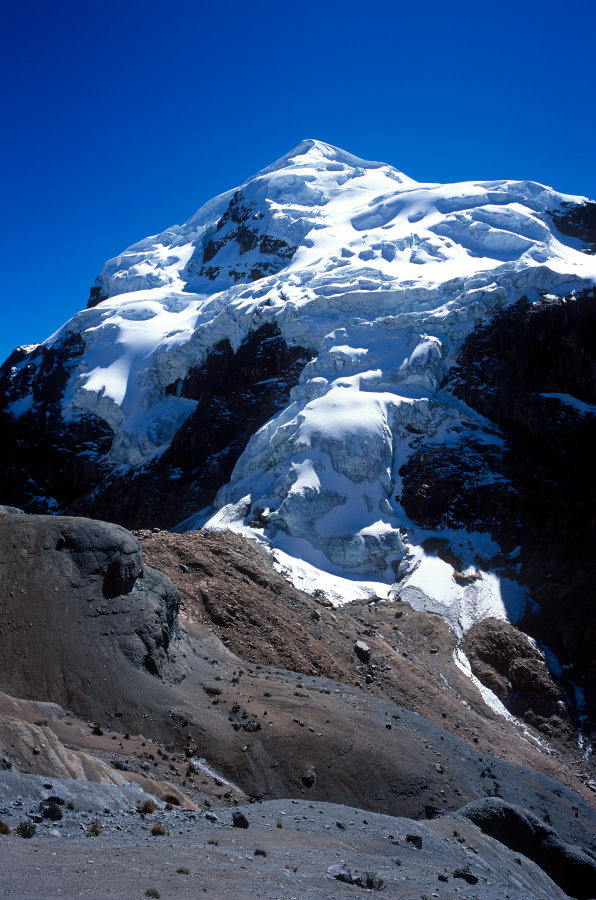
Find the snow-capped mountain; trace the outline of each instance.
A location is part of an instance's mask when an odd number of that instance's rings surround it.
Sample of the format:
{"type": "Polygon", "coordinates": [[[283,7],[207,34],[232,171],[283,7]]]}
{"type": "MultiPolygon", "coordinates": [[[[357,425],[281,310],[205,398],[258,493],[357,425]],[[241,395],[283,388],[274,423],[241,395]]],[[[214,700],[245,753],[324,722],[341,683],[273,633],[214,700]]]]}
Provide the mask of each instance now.
{"type": "Polygon", "coordinates": [[[302,587],[322,589],[337,597],[397,592],[415,606],[442,612],[460,633],[487,614],[517,621],[529,608],[530,580],[519,573],[536,561],[536,544],[551,541],[562,521],[587,531],[567,482],[586,461],[577,448],[594,437],[594,349],[581,343],[594,316],[596,204],[529,181],[418,183],[388,164],[364,161],[320,141],[307,140],[240,186],[208,202],[187,222],[137,243],[106,264],[85,308],[42,344],[16,350],[0,371],[6,437],[2,463],[3,501],[31,509],[88,513],[134,526],[223,527],[252,532],[276,551],[278,562],[302,587]],[[543,538],[545,491],[563,446],[572,470],[547,494],[561,517],[565,496],[570,510],[543,538]]]}

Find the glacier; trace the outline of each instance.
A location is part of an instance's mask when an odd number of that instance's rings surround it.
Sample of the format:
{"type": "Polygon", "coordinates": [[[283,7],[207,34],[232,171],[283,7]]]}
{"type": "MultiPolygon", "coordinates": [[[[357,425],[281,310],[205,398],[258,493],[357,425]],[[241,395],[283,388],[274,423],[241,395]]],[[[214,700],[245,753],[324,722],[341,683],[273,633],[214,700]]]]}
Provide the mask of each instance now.
{"type": "Polygon", "coordinates": [[[493,555],[499,550],[488,534],[462,530],[448,535],[463,563],[461,583],[452,581],[453,568],[422,549],[424,539],[437,533],[414,524],[401,505],[401,470],[420,440],[457,446],[462,427],[498,451],[501,438],[494,426],[444,386],[466,336],[522,296],[531,302],[581,291],[596,284],[596,256],[586,253],[579,238],[562,234],[555,223],[565,209],[588,201],[532,182],[503,180],[452,184],[418,183],[390,165],[362,160],[324,142],[308,139],[240,186],[206,203],[187,222],[141,241],[106,263],[95,288],[95,304],[75,316],[44,343],[48,348],[80,335],[86,348],[71,371],[62,404],[64,418],[73,419],[88,411],[106,423],[115,434],[107,459],[114,472],[132,470],[162,454],[198,402],[167,391],[226,337],[235,350],[250,333],[267,324],[275,324],[288,344],[307,348],[311,353],[286,406],[253,434],[211,508],[186,519],[178,528],[231,528],[253,536],[273,550],[278,568],[307,590],[320,590],[337,602],[365,596],[402,597],[417,607],[442,613],[459,634],[483,616],[520,617],[530,601],[516,583],[475,567],[477,554],[493,555]]]}

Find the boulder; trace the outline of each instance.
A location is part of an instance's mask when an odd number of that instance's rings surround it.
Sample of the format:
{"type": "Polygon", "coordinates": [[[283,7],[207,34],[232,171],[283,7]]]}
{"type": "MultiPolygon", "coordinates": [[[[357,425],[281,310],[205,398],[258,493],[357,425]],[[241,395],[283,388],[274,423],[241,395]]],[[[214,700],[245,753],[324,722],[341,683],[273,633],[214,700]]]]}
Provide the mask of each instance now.
{"type": "Polygon", "coordinates": [[[527,809],[508,803],[498,798],[488,798],[465,805],[459,812],[487,834],[513,850],[522,854],[537,863],[559,887],[572,897],[582,900],[593,897],[596,884],[596,862],[588,855],[560,838],[556,831],[527,809]]]}
{"type": "Polygon", "coordinates": [[[141,548],[134,535],[119,526],[92,520],[64,517],[9,514],[0,517],[0,617],[6,626],[0,635],[0,688],[15,696],[56,702],[88,717],[102,716],[109,695],[116,706],[136,679],[133,671],[160,677],[175,677],[171,644],[178,634],[179,591],[168,578],[143,564],[141,548]],[[16,665],[17,659],[27,659],[27,665],[16,665]]]}

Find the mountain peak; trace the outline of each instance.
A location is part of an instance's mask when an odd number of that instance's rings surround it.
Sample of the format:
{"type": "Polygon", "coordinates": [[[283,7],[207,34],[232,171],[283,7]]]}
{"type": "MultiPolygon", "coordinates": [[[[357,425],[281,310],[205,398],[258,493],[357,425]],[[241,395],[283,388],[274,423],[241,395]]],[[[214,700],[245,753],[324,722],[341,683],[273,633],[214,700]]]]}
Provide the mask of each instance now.
{"type": "MultiPolygon", "coordinates": [[[[418,559],[403,543],[411,519],[402,502],[408,465],[426,479],[421,441],[439,455],[444,440],[457,449],[473,431],[479,446],[488,440],[481,414],[471,423],[439,386],[446,384],[463,343],[474,330],[524,297],[530,301],[592,289],[596,279],[591,233],[595,207],[529,182],[416,183],[387,164],[366,161],[323,141],[308,138],[245,183],[207,202],[188,222],[142,240],[107,262],[87,308],[35,351],[10,361],[5,370],[7,417],[47,421],[40,411],[46,387],[30,388],[35,378],[44,383],[51,359],[64,387],[52,415],[65,425],[94,421],[97,447],[93,473],[138,472],[181,492],[170,518],[159,520],[170,527],[206,505],[187,500],[186,479],[210,486],[211,524],[262,533],[274,548],[336,578],[375,577],[384,589],[418,559]],[[247,377],[268,395],[243,439],[215,449],[202,415],[215,415],[220,426],[234,420],[230,397],[209,404],[205,399],[212,384],[232,390],[224,376],[235,360],[246,369],[231,381],[243,385],[247,377]]],[[[107,477],[102,486],[87,484],[86,509],[105,518],[121,513],[107,477]]],[[[67,509],[78,482],[67,496],[58,482],[53,507],[67,509]]],[[[486,581],[487,608],[503,611],[499,595],[486,581]]],[[[549,381],[548,394],[576,396],[568,386],[549,381]]],[[[487,483],[500,483],[489,459],[481,473],[487,483]]],[[[146,505],[135,473],[135,506],[146,505]]],[[[468,627],[455,603],[454,628],[468,627]]],[[[248,421],[248,410],[238,400],[239,419],[248,421]]],[[[592,403],[585,390],[575,400],[592,403]]]]}
{"type": "Polygon", "coordinates": [[[289,164],[295,165],[300,164],[311,164],[317,160],[339,164],[355,168],[370,169],[384,167],[384,162],[364,160],[340,148],[320,140],[310,138],[303,140],[292,149],[258,174],[266,174],[284,168],[289,164]],[[299,161],[298,157],[304,157],[307,159],[299,161]]]}

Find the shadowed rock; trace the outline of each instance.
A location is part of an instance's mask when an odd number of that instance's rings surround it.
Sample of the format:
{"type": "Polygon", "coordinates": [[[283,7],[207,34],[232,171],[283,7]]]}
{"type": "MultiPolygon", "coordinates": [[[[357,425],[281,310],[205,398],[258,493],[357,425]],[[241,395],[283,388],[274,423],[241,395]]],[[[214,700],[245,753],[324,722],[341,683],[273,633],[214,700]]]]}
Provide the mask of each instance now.
{"type": "Polygon", "coordinates": [[[495,797],[470,803],[461,809],[459,813],[474,823],[486,834],[498,840],[513,850],[521,853],[538,864],[561,888],[574,898],[593,898],[596,885],[596,862],[580,850],[561,839],[555,830],[529,811],[495,797]]]}
{"type": "Polygon", "coordinates": [[[178,591],[168,578],[143,565],[141,549],[135,537],[120,526],[82,519],[8,514],[0,517],[0,617],[5,626],[0,637],[0,680],[5,689],[16,696],[50,700],[91,715],[105,707],[105,695],[115,700],[131,691],[136,669],[163,676],[167,668],[170,643],[177,632],[178,591]],[[27,661],[16,665],[16,659],[27,661]]]}

